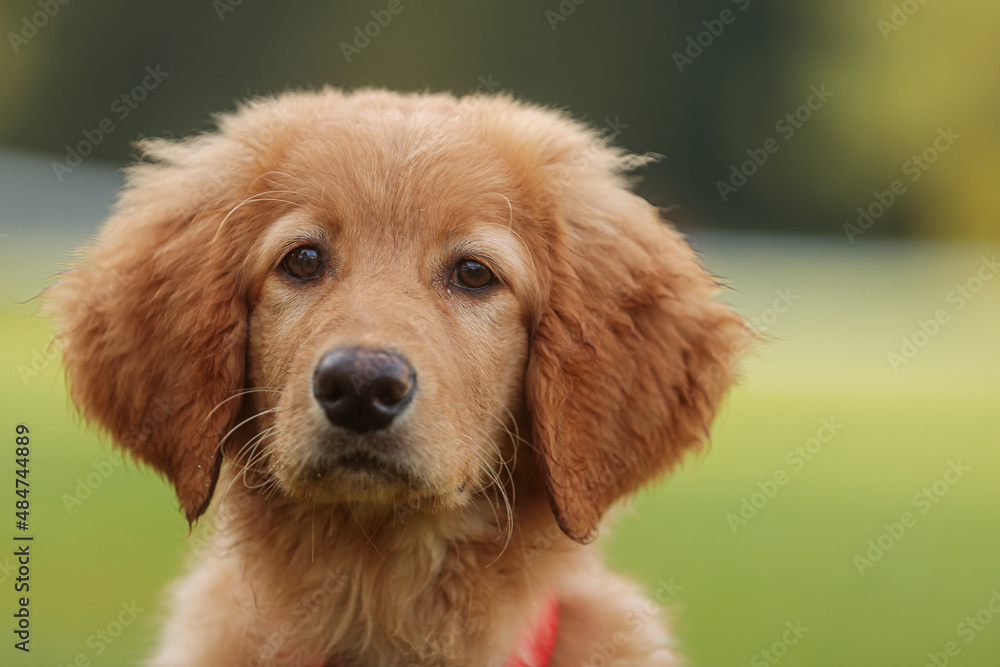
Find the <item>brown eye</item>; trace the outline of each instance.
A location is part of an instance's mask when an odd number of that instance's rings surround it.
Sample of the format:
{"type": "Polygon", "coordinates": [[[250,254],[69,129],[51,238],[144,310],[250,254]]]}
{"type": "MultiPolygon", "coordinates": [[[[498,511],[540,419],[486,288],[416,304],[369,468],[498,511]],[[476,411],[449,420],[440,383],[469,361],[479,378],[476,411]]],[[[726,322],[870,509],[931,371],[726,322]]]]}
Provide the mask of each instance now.
{"type": "Polygon", "coordinates": [[[300,280],[308,280],[316,277],[322,268],[322,264],[318,248],[309,245],[296,248],[289,252],[282,261],[281,268],[289,275],[300,280]]]}
{"type": "Polygon", "coordinates": [[[492,271],[486,265],[475,259],[467,258],[460,261],[451,274],[450,279],[452,283],[459,287],[470,290],[481,290],[486,288],[494,283],[495,277],[492,271]]]}

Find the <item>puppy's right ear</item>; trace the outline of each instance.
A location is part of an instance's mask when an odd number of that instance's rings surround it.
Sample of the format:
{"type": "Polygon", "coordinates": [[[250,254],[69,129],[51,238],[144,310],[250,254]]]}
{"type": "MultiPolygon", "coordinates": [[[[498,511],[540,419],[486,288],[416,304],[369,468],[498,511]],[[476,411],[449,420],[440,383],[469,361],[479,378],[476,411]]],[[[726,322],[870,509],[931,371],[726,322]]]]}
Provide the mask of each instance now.
{"type": "Polygon", "coordinates": [[[99,237],[44,296],[47,311],[56,318],[72,398],[85,417],[99,422],[120,446],[167,477],[174,485],[187,519],[192,522],[207,509],[221,465],[220,440],[232,426],[240,406],[238,399],[229,400],[243,385],[248,298],[241,279],[241,226],[219,225],[231,205],[226,202],[225,183],[209,170],[222,168],[217,158],[228,154],[222,137],[214,135],[179,144],[149,142],[145,153],[158,161],[133,167],[115,213],[108,221],[99,237]]]}

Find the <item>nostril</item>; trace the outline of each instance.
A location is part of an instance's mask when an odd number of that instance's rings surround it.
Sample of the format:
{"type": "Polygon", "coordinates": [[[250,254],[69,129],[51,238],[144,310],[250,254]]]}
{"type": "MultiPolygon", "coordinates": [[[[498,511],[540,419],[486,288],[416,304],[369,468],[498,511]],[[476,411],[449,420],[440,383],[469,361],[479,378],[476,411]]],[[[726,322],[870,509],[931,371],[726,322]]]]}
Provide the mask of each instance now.
{"type": "Polygon", "coordinates": [[[413,375],[412,370],[405,378],[385,376],[372,383],[373,387],[372,396],[374,401],[386,407],[391,407],[395,406],[407,398],[410,393],[412,388],[413,375]]]}
{"type": "Polygon", "coordinates": [[[360,348],[340,348],[327,353],[316,366],[314,377],[314,395],[331,423],[360,433],[387,427],[397,415],[403,411],[414,393],[416,384],[415,370],[401,356],[382,350],[373,351],[360,348]]]}
{"type": "Polygon", "coordinates": [[[346,359],[335,357],[331,358],[329,355],[321,361],[316,370],[314,378],[314,394],[323,406],[337,404],[353,393],[351,384],[354,374],[346,359]]]}
{"type": "Polygon", "coordinates": [[[317,372],[315,379],[315,395],[323,402],[335,402],[341,399],[345,394],[342,384],[333,372],[317,372]]]}
{"type": "Polygon", "coordinates": [[[384,406],[390,406],[394,404],[399,400],[396,396],[395,392],[388,388],[378,388],[373,395],[373,399],[378,403],[384,406]]]}

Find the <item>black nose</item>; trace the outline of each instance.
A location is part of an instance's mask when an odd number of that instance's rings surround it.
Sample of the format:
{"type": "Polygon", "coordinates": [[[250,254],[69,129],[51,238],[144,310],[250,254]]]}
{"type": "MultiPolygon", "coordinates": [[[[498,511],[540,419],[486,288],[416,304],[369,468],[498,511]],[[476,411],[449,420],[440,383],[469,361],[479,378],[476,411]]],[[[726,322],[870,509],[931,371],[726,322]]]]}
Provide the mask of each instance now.
{"type": "Polygon", "coordinates": [[[360,433],[385,428],[405,409],[415,392],[416,384],[415,370],[402,357],[384,350],[368,350],[360,348],[340,348],[326,353],[316,366],[313,383],[314,395],[332,424],[360,433]]]}

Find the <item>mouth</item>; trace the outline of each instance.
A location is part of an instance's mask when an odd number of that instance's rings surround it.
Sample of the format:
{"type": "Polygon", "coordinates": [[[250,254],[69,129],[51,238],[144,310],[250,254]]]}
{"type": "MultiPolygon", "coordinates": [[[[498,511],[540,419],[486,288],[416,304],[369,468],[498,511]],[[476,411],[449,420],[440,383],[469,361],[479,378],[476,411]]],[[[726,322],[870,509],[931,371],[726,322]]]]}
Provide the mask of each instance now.
{"type": "Polygon", "coordinates": [[[428,466],[425,454],[421,455],[418,443],[394,437],[372,438],[345,437],[341,434],[323,434],[304,441],[290,457],[280,456],[288,450],[279,449],[279,458],[275,461],[274,472],[280,486],[289,498],[326,504],[345,505],[357,508],[378,507],[415,503],[424,509],[437,508],[463,507],[479,486],[463,469],[450,471],[443,466],[428,466]]]}
{"type": "Polygon", "coordinates": [[[387,459],[380,455],[365,451],[358,451],[342,455],[334,459],[332,467],[337,467],[352,473],[366,473],[377,474],[393,478],[410,478],[409,472],[396,462],[387,459]]]}
{"type": "Polygon", "coordinates": [[[371,485],[386,484],[410,487],[417,487],[421,486],[408,466],[385,454],[367,449],[355,449],[345,452],[330,452],[317,457],[306,469],[303,481],[318,482],[344,482],[371,485]]]}

